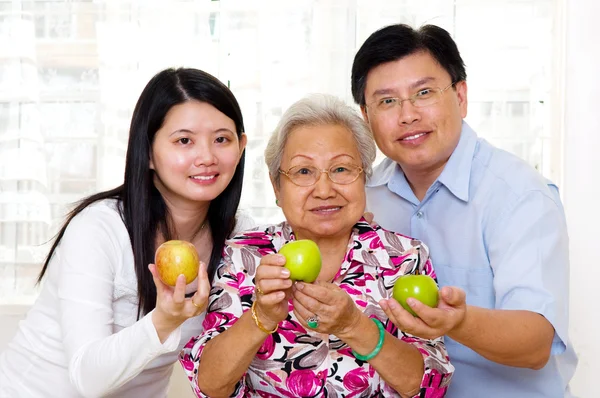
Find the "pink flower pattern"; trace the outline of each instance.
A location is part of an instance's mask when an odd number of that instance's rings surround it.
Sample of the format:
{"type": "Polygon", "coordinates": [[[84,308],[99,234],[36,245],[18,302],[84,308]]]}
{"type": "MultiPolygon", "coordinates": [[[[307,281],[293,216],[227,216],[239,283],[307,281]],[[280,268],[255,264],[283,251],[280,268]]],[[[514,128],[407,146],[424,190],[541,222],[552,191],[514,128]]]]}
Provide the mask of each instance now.
{"type": "MultiPolygon", "coordinates": [[[[290,301],[290,312],[286,320],[281,322],[277,332],[268,336],[245,374],[237,385],[233,397],[399,397],[398,393],[382,379],[368,362],[359,361],[353,356],[349,347],[333,335],[324,335],[304,328],[296,319],[290,301]]],[[[362,219],[355,226],[348,245],[348,253],[334,281],[351,296],[359,309],[371,317],[381,320],[387,332],[418,348],[423,357],[425,366],[420,392],[414,397],[438,398],[445,396],[454,368],[449,360],[443,339],[426,340],[402,332],[388,319],[377,303],[381,298],[390,298],[394,282],[404,274],[425,274],[436,277],[426,246],[417,240],[385,230],[362,219]]],[[[197,396],[206,397],[197,387],[197,373],[203,349],[207,342],[232,326],[243,313],[249,310],[254,299],[254,283],[255,271],[263,255],[277,252],[280,247],[296,238],[286,222],[263,229],[243,233],[227,241],[222,266],[215,278],[202,334],[191,339],[180,354],[180,360],[197,396]]]]}

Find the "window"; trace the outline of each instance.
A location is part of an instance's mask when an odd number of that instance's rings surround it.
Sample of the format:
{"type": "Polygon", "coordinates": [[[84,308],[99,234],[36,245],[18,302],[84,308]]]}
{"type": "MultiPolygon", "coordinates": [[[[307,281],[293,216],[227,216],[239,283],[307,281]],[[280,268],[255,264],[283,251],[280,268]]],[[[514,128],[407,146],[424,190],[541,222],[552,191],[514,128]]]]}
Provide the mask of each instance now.
{"type": "Polygon", "coordinates": [[[34,6],[33,11],[34,15],[35,33],[36,38],[41,39],[50,39],[50,40],[74,38],[76,30],[75,22],[78,15],[71,12],[70,1],[63,2],[53,1],[33,1],[34,6]]]}
{"type": "Polygon", "coordinates": [[[98,106],[96,103],[82,102],[46,102],[39,105],[41,127],[45,137],[53,141],[58,140],[70,140],[74,138],[93,138],[98,136],[96,125],[97,110],[98,106]]]}
{"type": "Polygon", "coordinates": [[[259,223],[282,220],[280,209],[276,207],[263,156],[265,141],[284,111],[293,102],[310,92],[328,92],[352,103],[350,91],[350,69],[355,52],[370,33],[388,24],[402,22],[417,26],[429,22],[446,28],[455,38],[467,65],[470,103],[468,121],[480,135],[525,159],[548,177],[556,179],[558,157],[549,149],[558,147],[550,125],[553,48],[552,36],[555,0],[452,0],[314,0],[280,1],[232,0],[154,1],[0,0],[0,301],[31,301],[35,296],[33,281],[47,246],[36,246],[51,239],[71,204],[86,195],[118,185],[122,181],[129,122],[136,101],[148,79],[162,68],[183,65],[203,69],[230,85],[242,108],[249,140],[242,204],[259,223]]]}

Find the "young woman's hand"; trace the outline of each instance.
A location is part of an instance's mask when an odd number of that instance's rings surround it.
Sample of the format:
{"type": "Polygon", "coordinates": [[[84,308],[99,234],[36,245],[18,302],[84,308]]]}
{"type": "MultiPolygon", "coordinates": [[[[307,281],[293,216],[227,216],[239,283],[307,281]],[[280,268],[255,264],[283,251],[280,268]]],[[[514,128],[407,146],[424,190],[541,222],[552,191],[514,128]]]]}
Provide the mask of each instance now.
{"type": "Polygon", "coordinates": [[[189,298],[185,298],[186,283],[184,275],[179,275],[175,286],[171,287],[163,283],[158,274],[155,264],[150,264],[149,269],[152,274],[154,282],[156,286],[157,294],[156,306],[152,315],[152,319],[161,343],[165,341],[171,333],[176,329],[186,320],[202,313],[206,310],[210,288],[206,267],[205,263],[199,262],[199,271],[197,280],[198,284],[195,294],[189,298]]]}

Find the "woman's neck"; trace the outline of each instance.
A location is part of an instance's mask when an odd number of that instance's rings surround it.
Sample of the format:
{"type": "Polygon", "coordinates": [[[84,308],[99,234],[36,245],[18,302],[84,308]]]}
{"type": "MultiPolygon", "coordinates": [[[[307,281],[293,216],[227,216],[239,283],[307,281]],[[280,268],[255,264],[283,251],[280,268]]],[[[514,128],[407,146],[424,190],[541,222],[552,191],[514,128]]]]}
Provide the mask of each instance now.
{"type": "Polygon", "coordinates": [[[170,230],[174,234],[173,239],[185,240],[194,243],[195,239],[200,237],[202,231],[205,231],[209,229],[207,217],[210,204],[210,202],[203,204],[200,203],[195,206],[175,206],[167,200],[165,200],[167,206],[169,210],[169,219],[168,221],[170,230]]]}
{"type": "Polygon", "coordinates": [[[347,233],[329,237],[318,237],[307,235],[300,233],[295,235],[297,240],[304,239],[309,239],[314,241],[318,246],[321,254],[322,262],[322,268],[317,280],[330,282],[333,279],[339,270],[344,260],[352,230],[347,233]]]}
{"type": "Polygon", "coordinates": [[[173,239],[177,239],[192,242],[202,233],[200,232],[207,228],[207,211],[199,212],[189,213],[183,212],[176,214],[172,212],[170,215],[170,225],[171,229],[174,234],[173,239]]]}
{"type": "Polygon", "coordinates": [[[154,179],[154,185],[161,195],[169,212],[169,217],[167,221],[168,227],[170,231],[173,235],[171,239],[185,240],[190,242],[195,243],[201,235],[209,229],[207,218],[210,201],[205,202],[186,200],[174,194],[165,187],[155,174],[154,179]]]}

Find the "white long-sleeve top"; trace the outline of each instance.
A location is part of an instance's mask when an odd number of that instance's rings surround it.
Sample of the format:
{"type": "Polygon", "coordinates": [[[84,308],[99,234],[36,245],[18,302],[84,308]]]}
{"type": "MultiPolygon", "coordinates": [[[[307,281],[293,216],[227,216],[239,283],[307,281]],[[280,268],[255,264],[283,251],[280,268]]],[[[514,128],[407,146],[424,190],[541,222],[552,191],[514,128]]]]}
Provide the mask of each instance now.
{"type": "MultiPolygon", "coordinates": [[[[117,209],[116,200],[105,200],[87,207],[71,221],[50,263],[41,293],[25,319],[20,324],[17,334],[0,357],[0,397],[18,398],[125,397],[165,397],[170,376],[178,353],[191,337],[200,333],[204,315],[189,319],[177,329],[161,344],[151,319],[152,312],[137,321],[138,299],[133,254],[129,236],[117,209]]],[[[239,219],[236,230],[248,228],[252,221],[246,217],[239,219]]]]}

